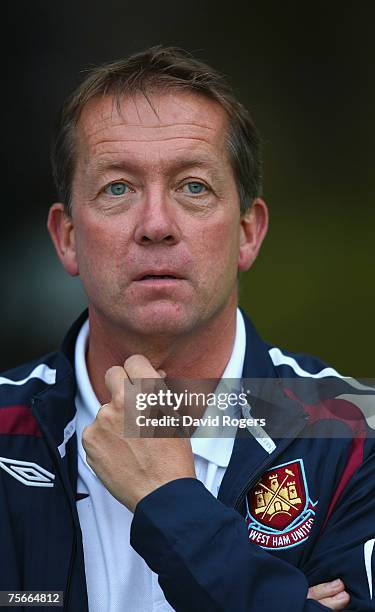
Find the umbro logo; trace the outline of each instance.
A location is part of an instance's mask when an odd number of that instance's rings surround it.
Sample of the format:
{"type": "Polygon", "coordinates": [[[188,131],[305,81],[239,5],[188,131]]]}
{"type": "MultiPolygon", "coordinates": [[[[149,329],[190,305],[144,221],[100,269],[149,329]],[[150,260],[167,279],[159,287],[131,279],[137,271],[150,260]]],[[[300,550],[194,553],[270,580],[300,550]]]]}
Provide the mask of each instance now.
{"type": "Polygon", "coordinates": [[[0,457],[0,467],[24,485],[38,487],[53,487],[54,483],[55,475],[44,468],[33,462],[12,459],[0,457]]]}

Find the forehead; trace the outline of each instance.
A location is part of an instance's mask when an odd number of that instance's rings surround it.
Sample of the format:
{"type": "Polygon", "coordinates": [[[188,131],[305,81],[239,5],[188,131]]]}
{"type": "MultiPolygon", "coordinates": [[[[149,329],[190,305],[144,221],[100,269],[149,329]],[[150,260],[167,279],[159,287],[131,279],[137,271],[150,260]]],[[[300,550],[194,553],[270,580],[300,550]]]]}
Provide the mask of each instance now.
{"type": "Polygon", "coordinates": [[[189,149],[199,150],[206,156],[221,157],[226,154],[226,142],[228,119],[225,110],[216,102],[201,95],[190,92],[170,91],[159,93],[151,93],[147,98],[142,94],[121,97],[115,100],[112,96],[105,96],[92,99],[85,105],[77,125],[76,138],[78,145],[78,157],[83,155],[88,161],[94,157],[104,157],[109,154],[117,154],[125,150],[137,154],[151,154],[157,150],[175,155],[189,149]]]}

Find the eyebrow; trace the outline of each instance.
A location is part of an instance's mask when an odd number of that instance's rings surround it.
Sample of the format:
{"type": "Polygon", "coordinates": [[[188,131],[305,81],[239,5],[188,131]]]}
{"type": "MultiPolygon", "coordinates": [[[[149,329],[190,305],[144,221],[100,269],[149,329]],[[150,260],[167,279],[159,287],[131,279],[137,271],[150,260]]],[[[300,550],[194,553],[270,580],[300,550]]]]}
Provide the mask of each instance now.
{"type": "MultiPolygon", "coordinates": [[[[217,161],[205,156],[200,156],[198,157],[176,159],[167,164],[168,168],[176,172],[185,170],[189,168],[197,167],[209,170],[215,179],[219,180],[223,178],[217,161]]],[[[102,175],[111,170],[122,171],[129,171],[136,174],[142,170],[142,165],[137,162],[135,163],[130,160],[125,160],[116,162],[111,160],[102,159],[95,162],[92,167],[95,173],[102,175]]]]}

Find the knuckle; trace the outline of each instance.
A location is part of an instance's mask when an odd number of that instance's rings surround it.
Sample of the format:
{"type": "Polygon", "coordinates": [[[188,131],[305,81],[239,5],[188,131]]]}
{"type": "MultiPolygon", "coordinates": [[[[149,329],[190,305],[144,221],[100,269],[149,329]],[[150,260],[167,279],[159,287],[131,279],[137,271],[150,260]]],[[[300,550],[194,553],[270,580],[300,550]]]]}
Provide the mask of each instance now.
{"type": "Polygon", "coordinates": [[[105,409],[101,408],[98,412],[96,418],[96,422],[100,425],[104,424],[103,423],[106,419],[105,409]]]}
{"type": "Polygon", "coordinates": [[[124,369],[130,373],[134,377],[142,377],[142,371],[146,368],[151,366],[147,358],[140,354],[134,354],[127,358],[124,364],[124,369]]]}
{"type": "Polygon", "coordinates": [[[124,365],[125,368],[130,368],[138,364],[141,357],[140,355],[132,355],[126,359],[124,365]]]}
{"type": "Polygon", "coordinates": [[[318,586],[313,586],[308,588],[307,598],[313,599],[317,599],[319,595],[319,591],[318,586]]]}
{"type": "Polygon", "coordinates": [[[117,374],[123,374],[124,372],[123,368],[120,366],[113,366],[107,370],[105,374],[105,380],[106,382],[112,379],[112,377],[116,375],[117,374]]]}
{"type": "Polygon", "coordinates": [[[82,441],[84,446],[89,444],[91,440],[92,436],[92,432],[93,426],[92,424],[84,428],[82,435],[82,441]]]}
{"type": "Polygon", "coordinates": [[[125,363],[130,364],[136,363],[140,363],[147,362],[147,360],[143,355],[139,354],[133,354],[126,359],[125,363]]]}

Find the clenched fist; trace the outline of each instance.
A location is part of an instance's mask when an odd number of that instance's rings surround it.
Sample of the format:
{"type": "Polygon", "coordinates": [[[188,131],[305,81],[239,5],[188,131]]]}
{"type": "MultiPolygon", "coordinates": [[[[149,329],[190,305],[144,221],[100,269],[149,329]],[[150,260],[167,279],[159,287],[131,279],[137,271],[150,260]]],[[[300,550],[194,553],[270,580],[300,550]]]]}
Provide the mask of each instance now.
{"type": "Polygon", "coordinates": [[[106,385],[111,394],[111,401],[100,409],[94,422],[84,430],[82,440],[89,465],[112,495],[133,512],[137,504],[142,498],[169,481],[184,477],[196,478],[190,440],[186,438],[146,438],[126,437],[124,427],[127,411],[133,420],[135,413],[135,398],[133,382],[138,379],[155,379],[162,378],[143,355],[133,355],[125,361],[124,367],[114,366],[107,371],[105,378],[106,385]]]}

